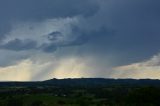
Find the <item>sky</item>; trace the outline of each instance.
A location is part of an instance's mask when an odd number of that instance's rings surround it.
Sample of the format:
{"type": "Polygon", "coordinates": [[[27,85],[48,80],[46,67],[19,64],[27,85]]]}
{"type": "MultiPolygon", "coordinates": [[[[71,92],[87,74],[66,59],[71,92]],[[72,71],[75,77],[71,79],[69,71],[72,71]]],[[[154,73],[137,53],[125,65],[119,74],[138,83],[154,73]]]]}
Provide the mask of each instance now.
{"type": "Polygon", "coordinates": [[[160,47],[159,49],[160,41],[160,0],[0,0],[0,81],[40,81],[55,78],[105,78],[129,78],[142,79],[146,78],[155,79],[160,79],[160,47]]]}

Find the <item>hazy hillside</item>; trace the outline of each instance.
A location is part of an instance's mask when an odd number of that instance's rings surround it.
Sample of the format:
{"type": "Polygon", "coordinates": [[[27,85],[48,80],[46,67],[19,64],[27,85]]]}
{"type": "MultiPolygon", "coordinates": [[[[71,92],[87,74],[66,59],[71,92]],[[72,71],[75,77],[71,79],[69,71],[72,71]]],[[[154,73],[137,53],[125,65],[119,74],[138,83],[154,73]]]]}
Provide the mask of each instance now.
{"type": "Polygon", "coordinates": [[[143,79],[138,80],[134,79],[112,79],[96,78],[79,78],[75,79],[52,79],[44,81],[30,82],[0,82],[0,87],[9,86],[54,86],[73,87],[78,86],[76,87],[84,86],[82,87],[86,86],[88,87],[101,86],[99,87],[106,86],[112,86],[116,85],[127,86],[160,86],[160,80],[143,79]]]}

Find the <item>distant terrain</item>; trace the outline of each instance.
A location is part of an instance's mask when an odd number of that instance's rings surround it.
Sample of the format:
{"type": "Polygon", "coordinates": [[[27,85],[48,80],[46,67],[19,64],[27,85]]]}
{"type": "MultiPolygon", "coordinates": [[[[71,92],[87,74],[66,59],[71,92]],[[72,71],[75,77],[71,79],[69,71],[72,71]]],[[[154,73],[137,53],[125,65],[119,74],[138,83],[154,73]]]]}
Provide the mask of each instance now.
{"type": "Polygon", "coordinates": [[[78,79],[52,79],[44,81],[28,82],[0,82],[0,106],[160,106],[159,97],[160,99],[160,80],[143,79],[139,80],[131,79],[114,79],[92,78],[80,78],[78,79]]]}
{"type": "Polygon", "coordinates": [[[86,87],[102,86],[112,86],[117,85],[126,86],[124,85],[129,86],[160,86],[160,80],[156,79],[158,80],[148,79],[113,79],[97,78],[77,78],[75,79],[52,79],[44,81],[40,81],[26,82],[20,82],[16,81],[8,82],[0,82],[0,87],[21,86],[29,87],[30,85],[30,87],[34,86],[32,87],[39,86],[53,86],[66,87],[64,86],[69,87],[76,87],[76,86],[78,87],[83,86],[81,87],[88,86],[86,87]]]}

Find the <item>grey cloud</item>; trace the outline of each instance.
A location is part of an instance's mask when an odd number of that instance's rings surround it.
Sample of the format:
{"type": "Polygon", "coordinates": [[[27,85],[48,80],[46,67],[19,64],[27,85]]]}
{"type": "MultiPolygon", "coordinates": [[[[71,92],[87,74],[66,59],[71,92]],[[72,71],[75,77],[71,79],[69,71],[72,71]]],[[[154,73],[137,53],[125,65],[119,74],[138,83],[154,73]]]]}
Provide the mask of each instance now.
{"type": "Polygon", "coordinates": [[[83,35],[81,31],[79,34],[74,33],[74,31],[72,31],[72,33],[75,38],[70,38],[66,40],[58,41],[64,38],[62,37],[66,36],[64,35],[60,32],[53,32],[47,35],[49,40],[51,41],[50,43],[46,44],[41,44],[43,45],[38,48],[41,49],[45,52],[53,52],[57,50],[57,48],[71,46],[79,46],[84,44],[88,41],[88,37],[90,36],[84,34],[83,35]],[[69,39],[73,39],[71,40],[69,39]]]}
{"type": "Polygon", "coordinates": [[[30,56],[30,53],[29,53],[25,51],[17,51],[13,50],[15,51],[7,50],[2,50],[1,48],[0,53],[0,67],[5,67],[14,65],[20,62],[21,60],[26,59],[30,56]]]}
{"type": "Polygon", "coordinates": [[[60,41],[59,40],[63,39],[63,37],[67,36],[62,33],[57,31],[55,32],[53,32],[47,35],[49,40],[51,41],[51,42],[47,44],[43,44],[39,49],[41,49],[45,51],[46,52],[52,52],[57,50],[57,48],[71,46],[78,46],[85,45],[87,43],[93,43],[93,39],[97,39],[97,36],[99,36],[98,40],[99,39],[101,39],[101,35],[102,36],[106,35],[108,39],[108,36],[112,36],[114,32],[111,30],[107,30],[109,29],[102,27],[104,28],[97,29],[97,31],[95,31],[93,30],[88,32],[76,26],[72,26],[71,31],[71,36],[67,39],[60,41]]]}
{"type": "Polygon", "coordinates": [[[109,54],[113,54],[113,59],[115,59],[114,64],[118,65],[122,65],[140,61],[142,61],[160,52],[158,45],[160,45],[160,33],[159,29],[160,25],[160,16],[159,12],[160,8],[159,6],[160,2],[159,1],[143,0],[130,0],[132,1],[124,0],[120,0],[118,1],[114,0],[108,1],[102,0],[101,2],[101,8],[93,17],[89,17],[82,25],[85,28],[93,28],[96,30],[102,30],[96,32],[98,33],[94,33],[94,36],[90,38],[90,39],[87,46],[86,44],[86,49],[82,48],[82,51],[87,52],[88,49],[88,54],[91,54],[96,56],[100,55],[104,57],[109,54]],[[110,34],[106,33],[108,29],[108,28],[114,30],[114,34],[110,34]],[[105,26],[103,30],[103,27],[100,26],[105,26]]]}
{"type": "Polygon", "coordinates": [[[23,50],[35,49],[37,44],[35,43],[37,42],[28,39],[24,40],[17,39],[13,40],[8,42],[8,43],[1,45],[0,46],[1,49],[5,49],[12,50],[16,51],[23,50]]]}
{"type": "MultiPolygon", "coordinates": [[[[1,0],[0,3],[0,16],[1,14],[0,21],[0,40],[6,39],[5,38],[5,34],[9,33],[9,31],[13,29],[11,29],[11,24],[15,23],[17,21],[29,21],[33,22],[38,21],[42,21],[46,19],[58,18],[71,17],[77,16],[77,15],[85,17],[89,17],[94,15],[99,9],[99,5],[98,5],[94,2],[91,0],[85,0],[85,2],[84,2],[80,0],[35,0],[16,0],[12,1],[8,0],[1,0]]],[[[16,50],[21,51],[19,50],[23,50],[36,49],[36,42],[32,41],[32,38],[30,41],[26,39],[26,40],[23,41],[17,38],[17,39],[10,41],[6,44],[0,46],[1,49],[16,50]]],[[[73,45],[73,41],[74,42],[78,44],[79,40],[77,38],[75,42],[75,40],[57,44],[57,43],[44,44],[43,43],[41,47],[37,47],[39,50],[42,46],[44,51],[55,51],[56,46],[60,46],[73,45]],[[54,50],[49,50],[49,48],[52,49],[54,49],[54,50]]],[[[60,31],[60,33],[52,32],[54,33],[49,34],[48,39],[54,41],[54,43],[56,39],[62,35],[60,31]]]]}
{"type": "Polygon", "coordinates": [[[45,52],[55,52],[57,49],[59,47],[54,44],[44,44],[40,47],[39,48],[39,49],[45,52]]]}
{"type": "Polygon", "coordinates": [[[57,40],[62,38],[63,37],[61,33],[62,32],[55,31],[57,32],[53,32],[48,35],[48,39],[52,41],[57,41],[57,40]]]}
{"type": "Polygon", "coordinates": [[[10,24],[11,24],[16,21],[41,21],[45,19],[58,18],[67,17],[71,17],[79,15],[86,17],[94,15],[98,10],[99,9],[98,5],[90,0],[85,0],[85,2],[83,2],[80,0],[40,0],[13,0],[15,1],[9,0],[1,0],[0,3],[0,16],[1,14],[0,21],[1,25],[0,26],[0,39],[3,39],[4,36],[3,35],[9,31],[10,31],[10,24]]]}
{"type": "Polygon", "coordinates": [[[24,19],[40,19],[58,17],[69,17],[79,15],[89,16],[94,14],[98,9],[98,8],[97,4],[96,4],[90,0],[85,0],[85,2],[84,2],[80,0],[44,0],[46,1],[42,0],[16,0],[12,1],[8,0],[1,0],[0,3],[1,10],[0,11],[6,16],[2,16],[2,17],[6,17],[12,19],[17,19],[15,18],[24,19]]]}
{"type": "MultiPolygon", "coordinates": [[[[70,39],[63,42],[57,42],[57,40],[64,36],[64,33],[57,31],[48,34],[47,36],[50,43],[45,43],[35,49],[41,50],[47,52],[53,52],[60,48],[67,46],[74,46],[83,45],[78,47],[79,51],[76,55],[84,54],[85,55],[92,55],[96,57],[105,59],[106,55],[112,55],[109,61],[113,61],[113,65],[118,65],[127,64],[144,60],[153,55],[159,52],[160,38],[160,33],[159,29],[160,25],[160,16],[159,12],[160,8],[160,1],[142,0],[106,0],[93,0],[99,2],[97,4],[91,0],[44,0],[16,0],[12,1],[6,0],[4,1],[0,1],[0,12],[3,13],[1,18],[2,18],[4,22],[16,20],[22,21],[20,20],[42,21],[45,19],[53,18],[66,17],[80,16],[83,18],[77,26],[73,26],[71,31],[72,33],[70,39]],[[6,4],[8,6],[6,9],[6,4]]],[[[2,48],[7,48],[12,50],[16,50],[16,43],[14,48],[13,46],[13,40],[7,44],[2,48]]],[[[59,55],[66,55],[65,51],[59,55]]],[[[22,49],[18,45],[18,50],[22,49]]],[[[30,45],[29,47],[25,49],[31,49],[30,45]]],[[[8,32],[3,29],[4,33],[8,32]]],[[[2,29],[0,25],[0,32],[2,29]]],[[[107,59],[103,62],[108,61],[107,59]]],[[[68,52],[72,52],[71,50],[68,52]]]]}

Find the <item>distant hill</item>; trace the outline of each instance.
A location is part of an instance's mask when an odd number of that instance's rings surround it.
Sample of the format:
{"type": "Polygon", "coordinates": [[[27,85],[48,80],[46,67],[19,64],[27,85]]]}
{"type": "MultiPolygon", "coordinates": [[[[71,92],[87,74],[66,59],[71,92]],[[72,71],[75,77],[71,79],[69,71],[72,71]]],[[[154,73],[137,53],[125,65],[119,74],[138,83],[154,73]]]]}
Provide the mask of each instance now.
{"type": "Polygon", "coordinates": [[[107,86],[160,86],[160,80],[143,79],[138,80],[134,79],[113,79],[97,78],[77,78],[75,79],[52,79],[44,81],[30,82],[0,82],[0,87],[10,87],[14,86],[21,87],[30,87],[47,86],[64,87],[95,87],[100,86],[98,87],[107,86]]]}

